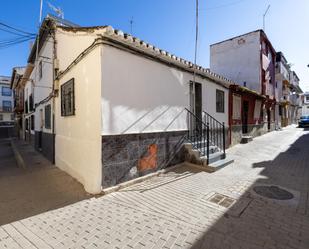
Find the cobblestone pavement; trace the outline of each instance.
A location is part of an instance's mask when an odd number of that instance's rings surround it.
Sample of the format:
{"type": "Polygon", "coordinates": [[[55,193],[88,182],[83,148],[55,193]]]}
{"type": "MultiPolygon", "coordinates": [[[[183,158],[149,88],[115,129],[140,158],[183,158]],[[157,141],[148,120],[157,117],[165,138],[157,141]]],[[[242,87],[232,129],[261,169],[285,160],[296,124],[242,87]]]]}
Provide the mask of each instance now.
{"type": "Polygon", "coordinates": [[[6,225],[0,227],[0,248],[148,248],[235,249],[273,248],[282,249],[309,249],[309,146],[309,132],[295,127],[290,127],[280,131],[266,134],[245,145],[238,145],[228,150],[228,156],[235,157],[235,163],[211,174],[184,166],[175,171],[126,188],[121,191],[98,198],[93,198],[6,225]],[[255,185],[275,185],[289,191],[294,195],[293,199],[281,201],[261,197],[252,190],[255,185]],[[225,200],[212,202],[214,194],[221,194],[225,200]]]}
{"type": "MultiPolygon", "coordinates": [[[[41,213],[53,209],[62,207],[90,197],[84,190],[83,186],[67,174],[54,166],[39,153],[34,150],[29,144],[17,141],[15,143],[17,148],[24,160],[26,168],[18,168],[9,139],[0,139],[0,225],[5,224],[41,213]]],[[[1,249],[1,240],[0,247],[1,249]]]]}

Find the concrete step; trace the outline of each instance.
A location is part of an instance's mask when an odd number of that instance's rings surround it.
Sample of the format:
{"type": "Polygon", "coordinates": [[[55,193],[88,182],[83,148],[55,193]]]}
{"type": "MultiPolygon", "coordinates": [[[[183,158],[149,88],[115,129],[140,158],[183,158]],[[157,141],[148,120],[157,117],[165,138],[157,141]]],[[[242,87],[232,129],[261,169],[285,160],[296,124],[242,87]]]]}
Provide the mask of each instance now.
{"type": "Polygon", "coordinates": [[[242,135],[241,142],[243,144],[248,143],[252,141],[253,141],[253,137],[248,135],[242,135]]]}
{"type": "Polygon", "coordinates": [[[207,170],[211,171],[209,172],[214,172],[234,162],[234,159],[228,158],[224,158],[226,159],[219,160],[215,162],[211,163],[210,164],[206,166],[207,170]]]}
{"type": "MultiPolygon", "coordinates": [[[[208,163],[210,164],[220,160],[223,159],[224,159],[224,153],[222,152],[216,152],[211,154],[210,153],[208,163]]],[[[200,157],[202,158],[200,159],[207,160],[207,156],[202,156],[204,157],[200,157]]]]}

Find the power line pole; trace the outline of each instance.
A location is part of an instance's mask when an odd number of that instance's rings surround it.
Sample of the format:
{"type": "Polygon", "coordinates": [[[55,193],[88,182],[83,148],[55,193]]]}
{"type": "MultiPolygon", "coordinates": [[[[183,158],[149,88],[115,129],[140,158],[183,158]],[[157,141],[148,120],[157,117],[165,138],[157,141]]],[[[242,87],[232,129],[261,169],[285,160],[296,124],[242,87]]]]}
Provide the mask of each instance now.
{"type": "MultiPolygon", "coordinates": [[[[195,87],[196,75],[197,61],[197,57],[198,39],[198,0],[196,0],[196,18],[195,22],[196,27],[195,42],[195,50],[194,57],[193,74],[193,83],[192,92],[194,101],[192,102],[195,102],[195,87]]],[[[195,113],[195,104],[193,104],[193,113],[195,113]]]]}
{"type": "Polygon", "coordinates": [[[268,12],[270,8],[270,6],[269,4],[264,14],[263,15],[263,31],[265,31],[265,19],[266,15],[268,12]]]}

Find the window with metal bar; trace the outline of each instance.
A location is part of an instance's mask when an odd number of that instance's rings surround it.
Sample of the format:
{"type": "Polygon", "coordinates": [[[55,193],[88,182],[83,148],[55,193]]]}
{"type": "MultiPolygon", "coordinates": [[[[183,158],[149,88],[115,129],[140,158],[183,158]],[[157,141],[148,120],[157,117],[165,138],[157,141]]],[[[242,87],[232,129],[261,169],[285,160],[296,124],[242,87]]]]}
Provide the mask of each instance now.
{"type": "Polygon", "coordinates": [[[224,91],[220,90],[217,89],[216,92],[216,112],[223,113],[224,113],[224,91]]]}
{"type": "Polygon", "coordinates": [[[74,85],[74,78],[72,78],[72,79],[68,81],[61,86],[61,116],[71,116],[75,115],[75,104],[74,85]]]}

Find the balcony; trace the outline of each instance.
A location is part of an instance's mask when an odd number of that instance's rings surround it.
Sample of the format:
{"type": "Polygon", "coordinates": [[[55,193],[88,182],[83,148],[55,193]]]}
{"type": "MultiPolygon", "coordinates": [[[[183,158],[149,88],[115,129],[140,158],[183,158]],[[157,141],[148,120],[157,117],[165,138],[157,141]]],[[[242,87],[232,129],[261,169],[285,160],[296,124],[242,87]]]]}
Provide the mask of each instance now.
{"type": "Polygon", "coordinates": [[[290,83],[290,78],[289,73],[290,75],[289,69],[281,62],[277,62],[275,71],[277,80],[278,80],[282,81],[285,85],[289,85],[290,83]]]}

